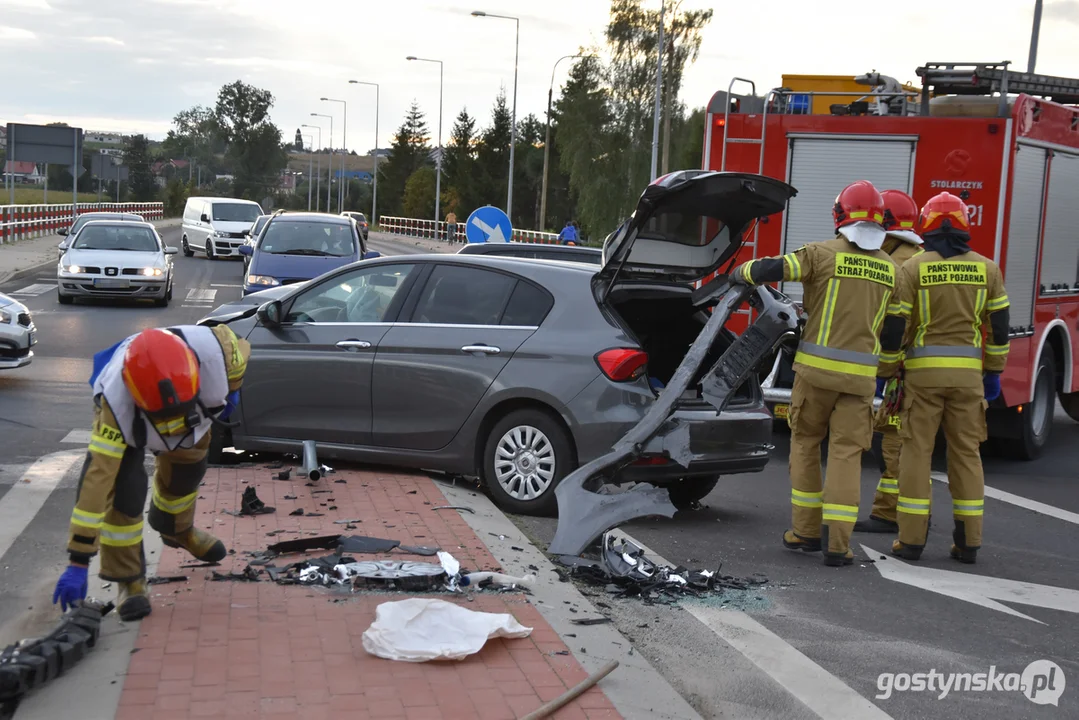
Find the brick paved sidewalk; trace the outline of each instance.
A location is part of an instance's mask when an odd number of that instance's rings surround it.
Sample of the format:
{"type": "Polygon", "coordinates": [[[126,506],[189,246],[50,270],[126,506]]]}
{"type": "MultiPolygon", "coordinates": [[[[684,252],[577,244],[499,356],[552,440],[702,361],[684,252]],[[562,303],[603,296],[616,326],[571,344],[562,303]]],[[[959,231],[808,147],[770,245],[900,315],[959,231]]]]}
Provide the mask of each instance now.
{"type": "MultiPolygon", "coordinates": [[[[347,597],[321,588],[276,585],[262,575],[263,582],[210,582],[208,570],[179,568],[193,561],[183,551],[166,549],[157,568],[157,575],[188,574],[189,582],[151,586],[154,613],[143,621],[123,687],[117,720],[170,720],[174,718],[433,718],[519,718],[588,676],[524,593],[473,593],[473,602],[445,592],[437,595],[473,610],[509,613],[534,631],[528,639],[491,639],[480,653],[459,662],[406,663],[380,659],[365,653],[360,640],[381,602],[406,599],[405,593],[355,593],[347,597]]],[[[302,480],[274,481],[270,470],[260,465],[250,468],[210,468],[200,494],[196,524],[211,530],[236,552],[222,563],[221,572],[242,570],[248,561],[242,551],[264,549],[269,543],[315,534],[352,533],[399,540],[404,544],[438,546],[454,555],[468,570],[499,570],[491,553],[456,511],[431,509],[448,503],[436,484],[427,477],[383,471],[338,471],[308,488],[302,480]],[[236,518],[219,511],[239,509],[241,492],[251,484],[276,514],[236,518]],[[363,519],[353,531],[332,522],[346,517],[363,519]],[[296,507],[325,515],[313,518],[288,515],[296,507]],[[268,537],[272,530],[300,530],[268,537]]],[[[561,718],[620,718],[598,686],[552,717],[561,718]]],[[[393,559],[435,560],[394,551],[393,559]]],[[[278,566],[301,559],[297,554],[275,562],[278,566]]]]}

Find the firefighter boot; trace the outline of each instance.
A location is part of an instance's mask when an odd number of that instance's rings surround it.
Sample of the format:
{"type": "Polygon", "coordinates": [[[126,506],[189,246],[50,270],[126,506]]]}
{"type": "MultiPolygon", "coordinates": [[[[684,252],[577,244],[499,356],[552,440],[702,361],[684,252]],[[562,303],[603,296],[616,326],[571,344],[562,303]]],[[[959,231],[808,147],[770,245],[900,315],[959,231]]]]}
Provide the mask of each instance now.
{"type": "Polygon", "coordinates": [[[118,602],[118,613],[122,621],[128,622],[142,619],[151,613],[151,606],[146,583],[144,579],[140,579],[131,582],[119,583],[118,602]]]}
{"type": "Polygon", "coordinates": [[[161,535],[164,546],[185,549],[196,559],[203,562],[218,562],[226,556],[227,552],[223,542],[210,534],[197,528],[191,527],[186,531],[175,536],[161,535]]]}
{"type": "Polygon", "coordinates": [[[906,544],[897,539],[893,543],[891,551],[894,556],[910,561],[919,561],[925,545],[914,546],[906,544]]]}
{"type": "Polygon", "coordinates": [[[785,547],[794,550],[801,550],[805,552],[817,552],[821,550],[821,539],[805,537],[799,535],[792,530],[787,530],[783,535],[782,540],[785,547]]]}
{"type": "Polygon", "coordinates": [[[870,515],[867,520],[860,520],[855,523],[853,532],[872,533],[887,533],[894,534],[898,532],[898,523],[880,518],[874,515],[870,515]]]}
{"type": "Polygon", "coordinates": [[[829,533],[830,529],[828,524],[823,524],[822,529],[821,541],[823,552],[823,561],[826,566],[839,567],[853,564],[854,554],[849,548],[844,552],[838,552],[829,550],[829,533]]]}
{"type": "Polygon", "coordinates": [[[955,528],[953,531],[953,543],[951,547],[950,554],[951,558],[965,564],[975,564],[978,547],[968,547],[966,544],[966,530],[964,521],[959,520],[955,520],[955,528]]]}

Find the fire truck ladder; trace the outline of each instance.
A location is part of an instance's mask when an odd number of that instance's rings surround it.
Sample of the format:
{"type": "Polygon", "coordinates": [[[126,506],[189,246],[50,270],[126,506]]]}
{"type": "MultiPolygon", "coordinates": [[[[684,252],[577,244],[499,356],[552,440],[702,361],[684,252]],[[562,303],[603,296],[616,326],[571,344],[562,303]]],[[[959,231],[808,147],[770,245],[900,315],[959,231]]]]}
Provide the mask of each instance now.
{"type": "Polygon", "coordinates": [[[1079,104],[1079,79],[1074,79],[1020,72],[1009,70],[1010,60],[999,63],[928,63],[915,71],[923,83],[921,105],[921,115],[929,115],[929,103],[930,91],[943,95],[973,95],[986,96],[998,93],[1000,97],[1000,114],[1005,117],[1008,113],[1007,95],[1021,93],[1046,98],[1061,104],[1072,105],[1079,104]]]}
{"type": "MultiPolygon", "coordinates": [[[[726,171],[727,143],[759,145],[758,174],[763,175],[764,165],[764,151],[767,126],[768,110],[776,91],[770,91],[764,98],[761,123],[761,133],[759,138],[729,138],[729,122],[733,95],[732,91],[735,83],[741,82],[749,85],[751,90],[750,99],[757,100],[755,85],[753,81],[735,76],[728,85],[727,100],[724,114],[723,133],[723,142],[721,156],[721,172],[726,171]]],[[[750,260],[757,258],[760,221],[755,221],[752,241],[743,243],[743,247],[750,247],[751,253],[750,260]]],[[[752,320],[752,312],[750,308],[743,307],[733,313],[749,316],[752,320]]]]}

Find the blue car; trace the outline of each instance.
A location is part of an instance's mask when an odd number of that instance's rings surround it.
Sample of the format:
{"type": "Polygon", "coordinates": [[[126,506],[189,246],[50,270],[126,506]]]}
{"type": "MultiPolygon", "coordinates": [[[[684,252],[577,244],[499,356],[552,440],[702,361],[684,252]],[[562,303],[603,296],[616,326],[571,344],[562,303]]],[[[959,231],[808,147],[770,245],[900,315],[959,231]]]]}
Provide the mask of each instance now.
{"type": "Polygon", "coordinates": [[[359,260],[379,256],[378,252],[368,252],[363,238],[355,221],[350,218],[318,213],[283,213],[272,216],[252,244],[239,247],[240,254],[250,257],[243,285],[243,295],[261,291],[272,287],[307,281],[335,269],[359,260]]]}

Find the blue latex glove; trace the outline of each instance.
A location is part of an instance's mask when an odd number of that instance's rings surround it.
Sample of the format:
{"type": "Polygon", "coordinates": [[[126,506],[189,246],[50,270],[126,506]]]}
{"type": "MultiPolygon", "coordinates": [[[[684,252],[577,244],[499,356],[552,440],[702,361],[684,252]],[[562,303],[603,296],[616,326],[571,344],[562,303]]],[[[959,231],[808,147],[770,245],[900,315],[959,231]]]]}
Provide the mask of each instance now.
{"type": "Polygon", "coordinates": [[[887,379],[878,377],[876,380],[876,388],[875,397],[879,398],[883,398],[886,385],[888,381],[887,379]]]}
{"type": "Polygon", "coordinates": [[[238,407],[239,401],[239,391],[237,390],[228,394],[226,398],[226,407],[219,415],[220,420],[228,420],[234,410],[238,407]]]}
{"type": "Polygon", "coordinates": [[[999,397],[1001,393],[1000,375],[996,373],[986,373],[983,378],[984,397],[987,401],[991,402],[999,397]]]}
{"type": "Polygon", "coordinates": [[[69,565],[62,574],[56,585],[53,597],[53,605],[59,601],[64,612],[75,605],[75,603],[86,598],[88,587],[88,568],[74,565],[69,565]]]}

